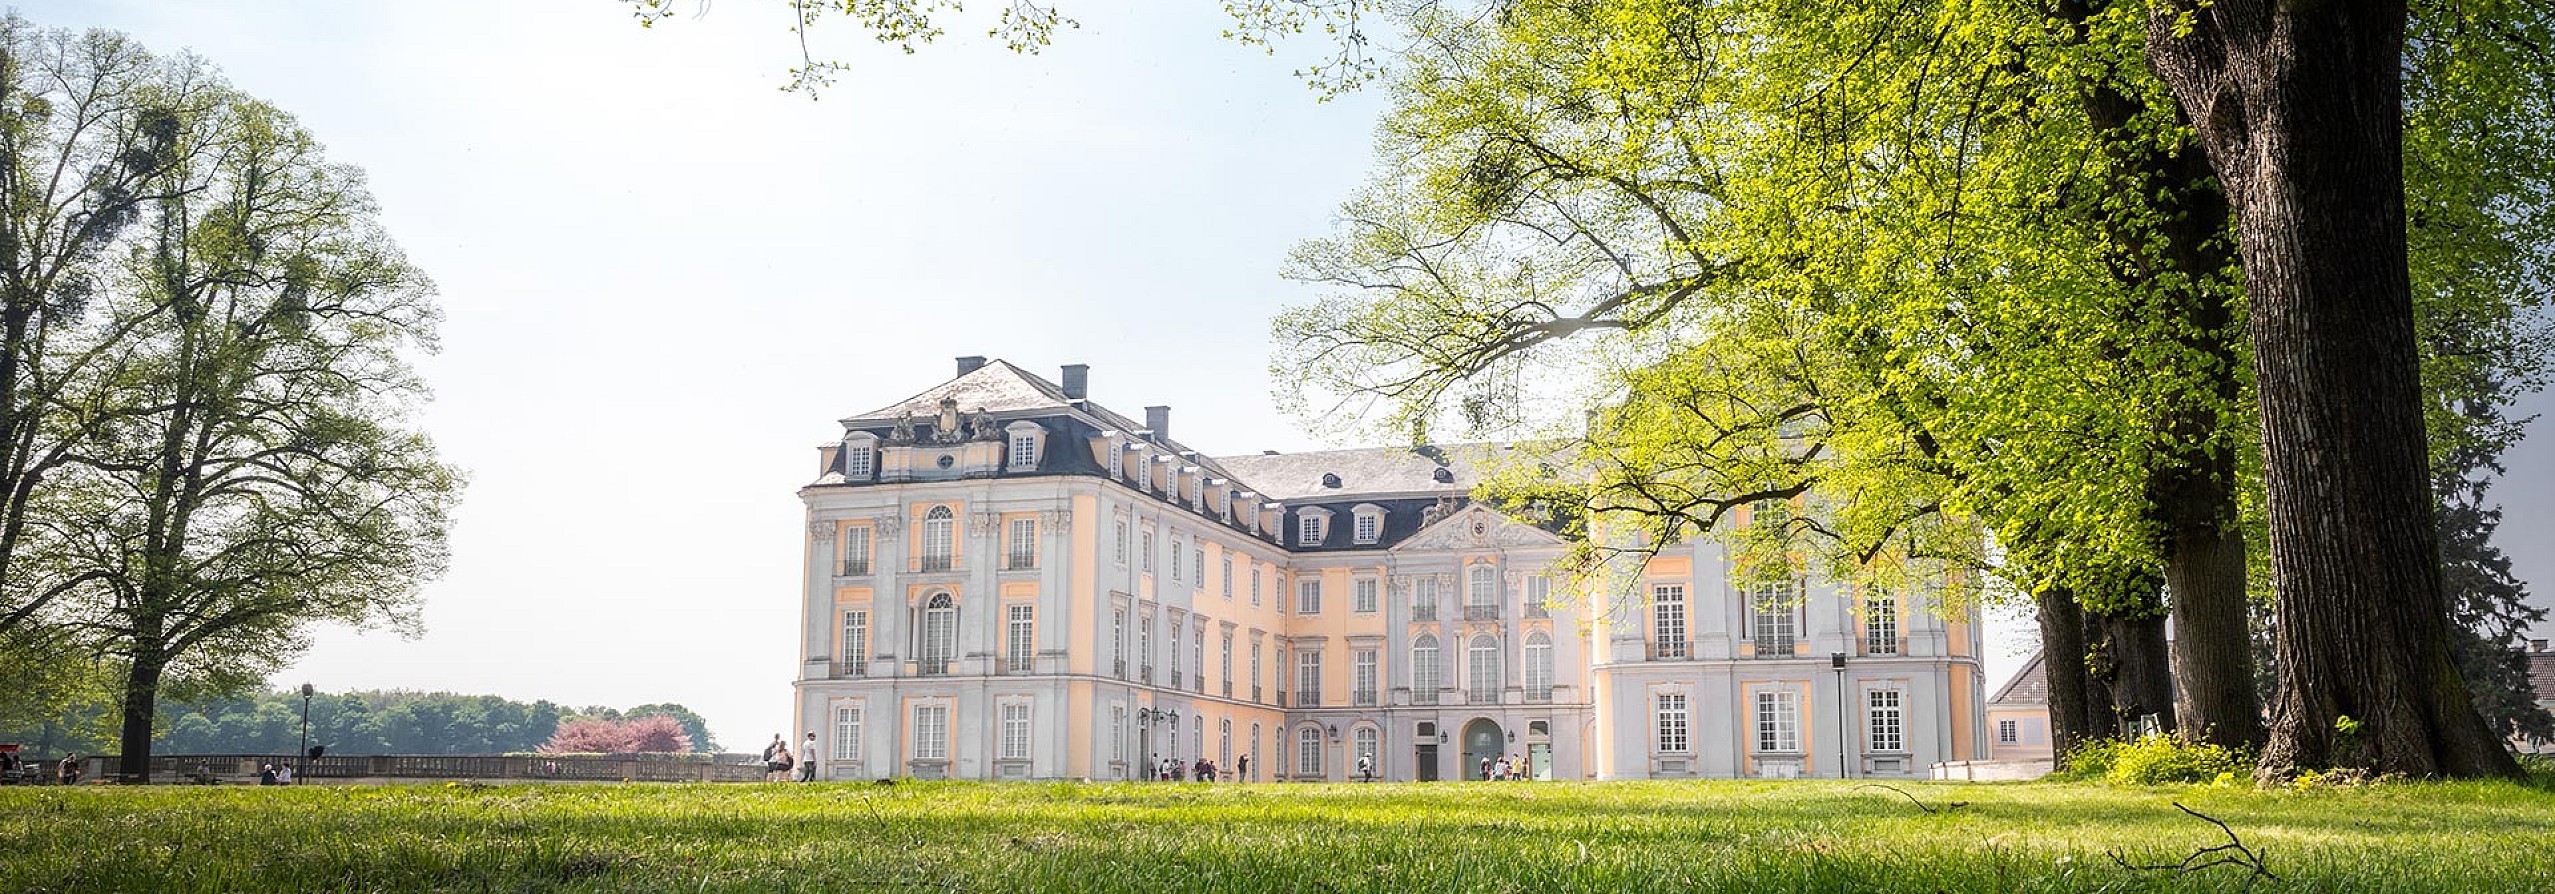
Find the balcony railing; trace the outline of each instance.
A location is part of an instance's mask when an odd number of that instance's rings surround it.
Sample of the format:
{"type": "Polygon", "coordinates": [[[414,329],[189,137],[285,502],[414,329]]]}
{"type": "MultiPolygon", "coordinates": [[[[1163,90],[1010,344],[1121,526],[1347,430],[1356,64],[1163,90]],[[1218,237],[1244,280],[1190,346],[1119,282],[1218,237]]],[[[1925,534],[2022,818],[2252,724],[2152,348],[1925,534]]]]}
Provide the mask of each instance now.
{"type": "Polygon", "coordinates": [[[933,573],[950,571],[954,566],[953,557],[946,555],[928,555],[928,554],[913,560],[911,570],[917,573],[933,573]]]}
{"type": "Polygon", "coordinates": [[[1466,621],[1494,621],[1500,619],[1500,607],[1496,605],[1467,605],[1464,609],[1464,616],[1466,621]]]}
{"type": "Polygon", "coordinates": [[[1322,703],[1322,698],[1320,690],[1312,689],[1295,692],[1296,706],[1301,707],[1319,707],[1322,703]]]}
{"type": "Polygon", "coordinates": [[[1184,674],[1181,670],[1173,669],[1170,675],[1170,687],[1174,689],[1179,689],[1184,687],[1184,674]]]}
{"type": "Polygon", "coordinates": [[[1192,684],[1192,691],[1202,695],[1206,693],[1205,676],[1202,670],[1192,676],[1191,680],[1192,684]]]}
{"type": "Polygon", "coordinates": [[[843,560],[839,566],[839,576],[865,576],[872,573],[872,564],[869,559],[843,560]]]}
{"type": "Polygon", "coordinates": [[[1529,602],[1523,607],[1522,616],[1527,619],[1545,619],[1550,617],[1549,610],[1543,603],[1529,602]]]}
{"type": "Polygon", "coordinates": [[[1895,637],[1884,639],[1873,639],[1867,640],[1863,654],[1878,656],[1892,656],[1901,654],[1900,642],[1895,637]]]}
{"type": "Polygon", "coordinates": [[[1033,672],[1034,666],[1034,656],[1022,655],[1005,656],[1002,666],[1002,673],[1011,674],[1027,674],[1033,672]]]}
{"type": "Polygon", "coordinates": [[[1754,648],[1755,658],[1788,658],[1794,656],[1795,639],[1788,637],[1765,637],[1761,636],[1754,639],[1754,648]]]}
{"type": "Polygon", "coordinates": [[[1002,570],[1007,571],[1034,570],[1036,564],[1034,554],[1011,554],[1006,556],[1002,570]]]}
{"type": "Polygon", "coordinates": [[[1499,704],[1499,699],[1497,690],[1466,690],[1466,704],[1483,705],[1499,704]]]}
{"type": "Polygon", "coordinates": [[[1251,690],[1251,701],[1255,703],[1260,703],[1264,702],[1263,691],[1263,687],[1255,684],[1251,690]]]}
{"type": "Polygon", "coordinates": [[[1222,697],[1229,698],[1233,697],[1234,687],[1232,681],[1228,679],[1222,683],[1222,697]]]}
{"type": "Polygon", "coordinates": [[[1430,621],[1437,620],[1437,609],[1435,603],[1417,603],[1412,605],[1412,620],[1419,621],[1430,621]]]}
{"type": "Polygon", "coordinates": [[[1440,689],[1432,688],[1414,689],[1412,693],[1412,703],[1416,705],[1436,705],[1441,703],[1440,689]]]}
{"type": "Polygon", "coordinates": [[[1524,699],[1527,703],[1538,704],[1547,704],[1553,701],[1553,690],[1548,687],[1543,688],[1530,688],[1526,690],[1524,699]]]}
{"type": "Polygon", "coordinates": [[[835,661],[834,672],[834,677],[839,679],[854,678],[861,678],[867,676],[867,666],[868,662],[866,658],[835,661]]]}
{"type": "Polygon", "coordinates": [[[1652,643],[1649,657],[1653,660],[1682,660],[1690,657],[1689,643],[1681,641],[1658,641],[1652,643]]]}
{"type": "Polygon", "coordinates": [[[1353,705],[1358,706],[1373,706],[1377,704],[1377,692],[1370,690],[1360,690],[1353,693],[1353,705]]]}
{"type": "Polygon", "coordinates": [[[922,675],[945,675],[950,673],[952,663],[950,659],[939,658],[937,659],[923,659],[917,662],[918,673],[922,675]]]}
{"type": "Polygon", "coordinates": [[[1113,660],[1113,675],[1120,679],[1127,679],[1127,661],[1123,658],[1118,658],[1113,660]]]}
{"type": "Polygon", "coordinates": [[[1139,682],[1150,685],[1154,679],[1154,668],[1151,664],[1141,665],[1138,680],[1139,678],[1139,682]]]}

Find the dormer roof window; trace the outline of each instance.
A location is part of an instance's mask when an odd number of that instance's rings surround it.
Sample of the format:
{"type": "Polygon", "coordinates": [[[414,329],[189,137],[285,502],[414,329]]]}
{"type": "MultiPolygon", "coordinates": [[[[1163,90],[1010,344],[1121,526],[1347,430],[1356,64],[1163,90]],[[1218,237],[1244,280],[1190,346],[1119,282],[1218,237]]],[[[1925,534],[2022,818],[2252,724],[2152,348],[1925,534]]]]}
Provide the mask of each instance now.
{"type": "Polygon", "coordinates": [[[845,434],[841,447],[841,466],[844,479],[851,482],[862,482],[871,480],[875,477],[878,436],[866,431],[852,431],[845,434]]]}
{"type": "Polygon", "coordinates": [[[1341,478],[1336,473],[1325,473],[1320,480],[1323,487],[1335,489],[1342,487],[1343,483],[1341,478]]]}
{"type": "Polygon", "coordinates": [[[1330,512],[1319,508],[1308,507],[1298,511],[1298,546],[1312,546],[1321,544],[1325,538],[1330,512]]]}
{"type": "Polygon", "coordinates": [[[1371,504],[1363,504],[1353,509],[1353,543],[1363,545],[1375,544],[1380,540],[1381,528],[1385,512],[1382,507],[1371,504]]]}
{"type": "Polygon", "coordinates": [[[1006,465],[1009,470],[1015,472],[1035,471],[1042,458],[1046,430],[1037,423],[1022,419],[1004,428],[1008,443],[1006,465]]]}

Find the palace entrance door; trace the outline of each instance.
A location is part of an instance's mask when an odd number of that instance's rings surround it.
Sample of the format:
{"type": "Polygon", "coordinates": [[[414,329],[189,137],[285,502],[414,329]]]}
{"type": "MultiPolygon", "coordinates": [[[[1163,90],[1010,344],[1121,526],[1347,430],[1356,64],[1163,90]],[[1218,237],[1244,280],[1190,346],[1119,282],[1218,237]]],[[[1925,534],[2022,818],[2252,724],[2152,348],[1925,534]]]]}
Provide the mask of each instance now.
{"type": "Polygon", "coordinates": [[[1461,770],[1462,778],[1477,780],[1486,779],[1483,769],[1485,761],[1495,761],[1503,755],[1503,739],[1500,726],[1487,718],[1480,718],[1469,723],[1463,728],[1464,760],[1461,770]]]}

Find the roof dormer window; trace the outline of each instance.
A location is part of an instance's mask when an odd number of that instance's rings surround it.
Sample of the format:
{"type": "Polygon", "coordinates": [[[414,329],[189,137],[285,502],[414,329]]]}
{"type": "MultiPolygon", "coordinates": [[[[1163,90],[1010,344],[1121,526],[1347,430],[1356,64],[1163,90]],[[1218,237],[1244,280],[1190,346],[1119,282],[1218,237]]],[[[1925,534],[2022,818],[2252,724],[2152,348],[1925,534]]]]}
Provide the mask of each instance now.
{"type": "Polygon", "coordinates": [[[1045,429],[1036,423],[1024,420],[1013,423],[1005,428],[1008,444],[1006,465],[1012,472],[1034,471],[1042,459],[1045,429]]]}
{"type": "Polygon", "coordinates": [[[841,445],[842,460],[841,464],[844,480],[857,482],[870,480],[875,476],[877,436],[865,431],[854,431],[846,434],[841,445]]]}
{"type": "Polygon", "coordinates": [[[1325,538],[1329,511],[1314,508],[1299,509],[1298,546],[1320,545],[1325,538]]]}
{"type": "Polygon", "coordinates": [[[1353,513],[1353,542],[1361,545],[1374,544],[1379,541],[1384,512],[1381,507],[1370,504],[1357,506],[1353,513]]]}

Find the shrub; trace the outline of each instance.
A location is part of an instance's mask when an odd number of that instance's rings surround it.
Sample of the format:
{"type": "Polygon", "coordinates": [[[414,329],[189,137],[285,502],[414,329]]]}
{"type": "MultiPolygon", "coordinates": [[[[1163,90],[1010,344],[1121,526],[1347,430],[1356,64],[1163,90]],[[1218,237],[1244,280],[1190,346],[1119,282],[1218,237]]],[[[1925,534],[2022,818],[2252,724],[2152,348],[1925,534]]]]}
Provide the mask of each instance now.
{"type": "Polygon", "coordinates": [[[2203,783],[2232,778],[2239,779],[2247,775],[2250,762],[2245,755],[2223,746],[2203,743],[2186,743],[2174,737],[2158,735],[2118,744],[2104,778],[2113,784],[2146,785],[2177,783],[2203,783]]]}
{"type": "Polygon", "coordinates": [[[661,714],[632,720],[580,719],[561,724],[550,740],[539,749],[544,753],[591,753],[624,754],[650,752],[689,752],[692,746],[679,721],[661,714]]]}

